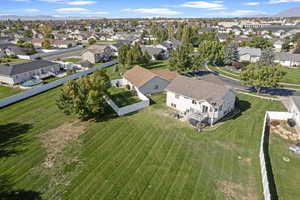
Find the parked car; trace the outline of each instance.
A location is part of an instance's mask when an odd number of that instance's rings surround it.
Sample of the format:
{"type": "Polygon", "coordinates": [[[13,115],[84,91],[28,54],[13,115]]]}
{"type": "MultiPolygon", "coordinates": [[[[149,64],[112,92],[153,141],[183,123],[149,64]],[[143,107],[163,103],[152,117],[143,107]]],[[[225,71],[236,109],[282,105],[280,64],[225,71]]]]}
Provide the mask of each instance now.
{"type": "Polygon", "coordinates": [[[289,150],[295,153],[296,154],[300,155],[300,144],[298,147],[298,143],[296,146],[291,146],[290,145],[289,150]]]}

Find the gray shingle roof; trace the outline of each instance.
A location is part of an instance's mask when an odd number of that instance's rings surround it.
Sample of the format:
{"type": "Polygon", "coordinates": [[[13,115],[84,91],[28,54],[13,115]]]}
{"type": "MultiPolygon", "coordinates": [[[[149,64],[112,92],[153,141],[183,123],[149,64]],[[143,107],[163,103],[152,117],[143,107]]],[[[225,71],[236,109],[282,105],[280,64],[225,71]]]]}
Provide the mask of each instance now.
{"type": "Polygon", "coordinates": [[[275,54],[275,60],[284,61],[291,61],[300,62],[300,54],[294,54],[286,52],[278,52],[276,53],[275,54]]]}
{"type": "Polygon", "coordinates": [[[178,94],[197,100],[205,100],[211,103],[223,104],[225,95],[230,89],[224,86],[206,80],[202,80],[190,78],[183,76],[178,76],[167,86],[166,91],[174,92],[174,93],[178,94]]]}
{"type": "Polygon", "coordinates": [[[24,63],[20,63],[12,65],[0,65],[0,75],[4,75],[9,76],[15,75],[31,71],[38,69],[40,69],[51,66],[58,64],[56,63],[45,60],[37,60],[33,61],[24,63]]]}
{"type": "Polygon", "coordinates": [[[260,57],[261,55],[261,49],[257,48],[244,47],[240,47],[239,49],[238,47],[239,54],[240,56],[248,54],[252,56],[255,56],[260,57]]]}

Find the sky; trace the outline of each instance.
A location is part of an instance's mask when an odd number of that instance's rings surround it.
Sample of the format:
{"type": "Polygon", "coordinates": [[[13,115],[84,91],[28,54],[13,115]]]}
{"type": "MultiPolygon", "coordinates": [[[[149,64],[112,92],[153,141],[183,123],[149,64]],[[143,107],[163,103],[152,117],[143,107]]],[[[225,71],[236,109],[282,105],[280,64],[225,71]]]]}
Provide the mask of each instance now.
{"type": "Polygon", "coordinates": [[[86,16],[113,18],[129,18],[142,17],[238,17],[262,15],[272,15],[289,8],[300,7],[300,0],[246,0],[242,1],[238,0],[226,0],[222,1],[214,0],[205,1],[189,0],[0,0],[0,15],[48,15],[60,17],[65,16],[86,16]]]}

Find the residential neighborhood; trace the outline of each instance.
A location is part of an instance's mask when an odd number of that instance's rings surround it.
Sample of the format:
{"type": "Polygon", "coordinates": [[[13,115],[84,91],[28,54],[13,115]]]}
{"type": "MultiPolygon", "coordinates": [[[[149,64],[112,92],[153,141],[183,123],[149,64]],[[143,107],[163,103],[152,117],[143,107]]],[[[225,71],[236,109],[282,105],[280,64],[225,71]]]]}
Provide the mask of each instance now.
{"type": "Polygon", "coordinates": [[[300,135],[300,3],[296,1],[194,1],[168,0],[164,2],[134,1],[25,0],[4,1],[0,10],[0,200],[92,199],[163,199],[270,200],[277,199],[292,200],[299,199],[300,135]]]}

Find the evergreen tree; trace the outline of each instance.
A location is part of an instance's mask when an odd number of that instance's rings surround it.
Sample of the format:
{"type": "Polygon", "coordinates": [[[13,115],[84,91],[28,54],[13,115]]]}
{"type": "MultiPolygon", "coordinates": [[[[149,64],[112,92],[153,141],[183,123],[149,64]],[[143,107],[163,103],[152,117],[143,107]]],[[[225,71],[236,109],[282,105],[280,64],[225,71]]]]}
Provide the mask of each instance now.
{"type": "Polygon", "coordinates": [[[215,41],[204,41],[200,46],[197,51],[196,56],[200,58],[197,59],[201,59],[203,60],[209,64],[214,65],[223,65],[224,63],[224,46],[222,43],[215,41]]]}
{"type": "Polygon", "coordinates": [[[231,65],[234,63],[239,61],[239,57],[238,46],[235,42],[232,42],[228,44],[225,49],[224,56],[224,64],[231,65]]]}
{"type": "Polygon", "coordinates": [[[274,56],[275,56],[273,52],[272,48],[267,48],[263,50],[260,58],[260,62],[270,65],[273,65],[274,63],[274,56]]]}

